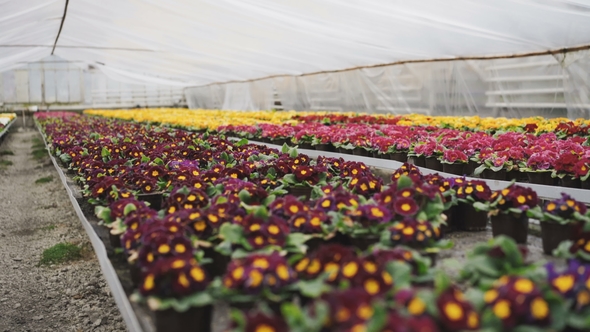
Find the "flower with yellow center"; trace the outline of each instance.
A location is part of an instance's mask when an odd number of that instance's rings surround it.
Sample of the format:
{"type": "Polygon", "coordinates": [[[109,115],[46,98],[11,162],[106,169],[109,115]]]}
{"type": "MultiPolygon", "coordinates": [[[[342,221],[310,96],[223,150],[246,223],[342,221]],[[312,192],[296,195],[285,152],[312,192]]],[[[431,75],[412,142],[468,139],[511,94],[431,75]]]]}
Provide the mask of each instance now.
{"type": "Polygon", "coordinates": [[[493,307],[492,312],[493,310],[494,315],[503,320],[508,318],[511,314],[511,311],[510,302],[506,300],[499,300],[493,307]]]}
{"type": "Polygon", "coordinates": [[[277,332],[274,328],[266,324],[261,324],[256,327],[255,332],[277,332]]]}
{"type": "Polygon", "coordinates": [[[426,308],[425,304],[420,298],[414,297],[408,304],[407,308],[409,313],[416,316],[423,314],[426,308]]]}
{"type": "Polygon", "coordinates": [[[548,316],[549,310],[549,308],[547,302],[543,299],[539,297],[536,298],[532,300],[530,307],[531,313],[534,318],[539,320],[544,319],[548,316]]]}
{"type": "Polygon", "coordinates": [[[350,262],[345,265],[344,266],[342,270],[342,275],[346,277],[347,278],[351,278],[355,276],[357,274],[358,270],[358,265],[357,263],[353,261],[354,262],[350,262]]]}
{"type": "Polygon", "coordinates": [[[464,313],[463,310],[460,305],[455,302],[448,302],[443,308],[444,313],[449,320],[456,321],[460,320],[464,317],[464,313]]]}
{"type": "Polygon", "coordinates": [[[514,289],[519,292],[525,294],[527,294],[533,291],[534,287],[534,285],[532,281],[528,279],[518,279],[514,284],[514,289]]]}
{"type": "Polygon", "coordinates": [[[367,293],[371,295],[374,295],[380,292],[380,286],[378,282],[374,279],[367,279],[364,283],[364,288],[367,293]]]}
{"type": "Polygon", "coordinates": [[[552,285],[561,293],[563,294],[569,291],[573,288],[575,281],[575,279],[573,275],[568,274],[566,275],[562,275],[556,278],[552,281],[552,285]]]}

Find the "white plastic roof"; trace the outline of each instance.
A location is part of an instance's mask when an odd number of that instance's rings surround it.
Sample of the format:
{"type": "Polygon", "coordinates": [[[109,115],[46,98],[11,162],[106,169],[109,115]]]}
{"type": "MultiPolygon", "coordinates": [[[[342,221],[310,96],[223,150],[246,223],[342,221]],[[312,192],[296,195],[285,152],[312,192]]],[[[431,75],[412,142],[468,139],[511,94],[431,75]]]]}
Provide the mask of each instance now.
{"type": "MultiPolygon", "coordinates": [[[[410,60],[499,55],[533,52],[590,44],[590,0],[268,0],[73,0],[69,2],[63,27],[55,48],[55,54],[66,59],[100,66],[113,76],[176,85],[203,85],[209,83],[253,79],[273,75],[293,75],[410,60]]],[[[66,5],[66,0],[0,0],[0,72],[25,62],[38,60],[52,53],[66,5]]]]}

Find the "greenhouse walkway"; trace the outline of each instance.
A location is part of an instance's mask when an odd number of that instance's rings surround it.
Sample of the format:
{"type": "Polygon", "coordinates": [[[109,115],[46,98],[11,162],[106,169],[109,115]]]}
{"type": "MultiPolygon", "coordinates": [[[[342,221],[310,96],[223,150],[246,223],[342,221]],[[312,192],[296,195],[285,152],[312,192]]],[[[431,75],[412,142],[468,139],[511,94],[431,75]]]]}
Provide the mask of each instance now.
{"type": "MultiPolygon", "coordinates": [[[[13,128],[0,147],[0,331],[125,331],[125,326],[102,275],[91,247],[54,168],[48,157],[39,134],[32,128],[13,128]],[[44,250],[60,243],[69,243],[76,246],[72,252],[76,259],[68,262],[40,264],[44,250]]],[[[45,257],[46,261],[53,257],[45,257]]]]}

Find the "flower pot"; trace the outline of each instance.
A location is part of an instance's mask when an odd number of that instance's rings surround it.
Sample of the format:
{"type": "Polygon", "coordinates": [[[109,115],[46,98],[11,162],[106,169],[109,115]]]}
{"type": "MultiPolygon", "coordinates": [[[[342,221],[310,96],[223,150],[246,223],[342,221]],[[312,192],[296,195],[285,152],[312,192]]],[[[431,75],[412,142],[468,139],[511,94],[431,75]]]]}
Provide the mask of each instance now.
{"type": "Polygon", "coordinates": [[[486,211],[477,211],[471,204],[465,203],[459,203],[458,207],[460,207],[461,211],[459,219],[460,221],[459,225],[460,229],[467,231],[481,231],[486,229],[488,221],[488,216],[486,211]]]}
{"type": "Polygon", "coordinates": [[[143,201],[149,203],[150,207],[153,209],[158,211],[158,210],[162,209],[163,201],[163,194],[161,193],[149,193],[147,194],[141,194],[137,195],[137,199],[141,201],[143,201]]]}
{"type": "Polygon", "coordinates": [[[555,222],[541,222],[541,234],[543,245],[543,250],[545,254],[550,255],[552,254],[553,250],[557,248],[561,242],[569,240],[573,237],[573,224],[562,224],[555,222]]]}
{"type": "Polygon", "coordinates": [[[472,176],[474,171],[479,165],[477,162],[470,160],[464,167],[464,171],[465,175],[470,176],[472,176]]]}
{"type": "Polygon", "coordinates": [[[362,237],[358,238],[350,237],[350,241],[351,245],[361,250],[361,251],[365,251],[371,246],[377,243],[379,243],[380,238],[377,236],[365,236],[367,237],[362,237]]]}
{"type": "Polygon", "coordinates": [[[221,276],[227,271],[227,266],[232,259],[228,256],[223,255],[215,250],[212,246],[208,248],[203,248],[204,257],[209,258],[213,261],[212,262],[203,266],[209,275],[212,279],[216,277],[221,276]]]}
{"type": "Polygon", "coordinates": [[[581,188],[581,182],[579,178],[572,179],[570,176],[565,176],[564,178],[560,179],[560,186],[564,187],[575,188],[581,188]]]}
{"type": "Polygon", "coordinates": [[[326,143],[328,144],[319,144],[315,145],[315,149],[318,151],[322,151],[333,152],[335,151],[334,147],[332,144],[326,143]]]}
{"type": "Polygon", "coordinates": [[[458,218],[458,206],[453,206],[443,212],[447,216],[446,225],[442,224],[441,225],[441,230],[444,237],[444,234],[450,233],[456,230],[457,228],[458,218]]]}
{"type": "Polygon", "coordinates": [[[109,241],[112,247],[115,248],[122,248],[121,239],[121,235],[119,234],[115,235],[110,233],[110,230],[109,233],[109,241]]]}
{"type": "Polygon", "coordinates": [[[430,169],[438,171],[442,171],[443,170],[442,163],[435,157],[429,157],[425,159],[425,167],[430,169]]]}
{"type": "Polygon", "coordinates": [[[287,190],[288,194],[292,195],[297,197],[304,196],[306,200],[309,200],[311,193],[313,189],[312,187],[288,187],[287,190]]]}
{"type": "Polygon", "coordinates": [[[136,261],[135,263],[129,266],[130,278],[134,287],[136,288],[140,285],[141,281],[141,268],[140,268],[138,263],[136,261]]]}
{"type": "Polygon", "coordinates": [[[211,331],[211,321],[213,309],[211,305],[200,307],[191,307],[185,312],[178,312],[172,309],[163,310],[159,311],[155,311],[155,324],[157,332],[207,332],[211,331]]]}
{"type": "Polygon", "coordinates": [[[352,151],[352,150],[342,148],[338,148],[338,152],[342,154],[353,154],[352,151]]]}
{"type": "Polygon", "coordinates": [[[276,138],[272,140],[272,143],[276,145],[283,146],[286,142],[287,144],[287,140],[282,138],[276,138]]]}
{"type": "Polygon", "coordinates": [[[353,155],[362,156],[368,156],[369,154],[369,152],[363,148],[359,147],[357,147],[353,149],[352,152],[353,155]]]}
{"type": "Polygon", "coordinates": [[[426,157],[424,156],[416,156],[418,157],[413,157],[414,165],[420,167],[425,167],[426,165],[426,157]]]}
{"type": "Polygon", "coordinates": [[[444,163],[443,165],[442,163],[443,172],[461,176],[465,174],[464,169],[466,164],[462,163],[458,163],[448,164],[444,163]]]}
{"type": "Polygon", "coordinates": [[[553,185],[555,184],[555,180],[551,176],[551,172],[527,172],[527,175],[530,183],[544,185],[553,185]]]}
{"type": "Polygon", "coordinates": [[[490,169],[485,169],[482,173],[482,178],[486,179],[499,180],[506,180],[506,170],[502,169],[496,172],[490,169]]]}
{"type": "Polygon", "coordinates": [[[407,153],[403,152],[397,152],[393,153],[390,153],[389,155],[389,159],[391,160],[398,161],[403,163],[407,162],[407,153]]]}
{"type": "Polygon", "coordinates": [[[492,216],[491,220],[492,224],[492,233],[494,237],[501,235],[505,235],[514,239],[517,243],[522,244],[526,244],[527,239],[528,235],[528,218],[524,212],[519,216],[515,216],[512,214],[507,214],[499,213],[498,215],[492,216]]]}
{"type": "Polygon", "coordinates": [[[303,149],[314,150],[314,147],[310,144],[312,143],[299,143],[301,144],[297,144],[299,148],[299,149],[303,149]]]}
{"type": "Polygon", "coordinates": [[[378,158],[379,159],[381,158],[381,154],[377,151],[374,151],[371,156],[374,158],[378,158]]]}

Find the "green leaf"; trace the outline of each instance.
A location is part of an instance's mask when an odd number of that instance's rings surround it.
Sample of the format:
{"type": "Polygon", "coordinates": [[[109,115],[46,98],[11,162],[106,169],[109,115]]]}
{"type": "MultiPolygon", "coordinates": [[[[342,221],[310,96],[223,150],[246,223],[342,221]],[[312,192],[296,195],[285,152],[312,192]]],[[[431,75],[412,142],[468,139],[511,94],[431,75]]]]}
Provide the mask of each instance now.
{"type": "Polygon", "coordinates": [[[486,164],[483,164],[478,167],[474,169],[474,175],[478,176],[483,173],[486,168],[487,170],[487,168],[486,164]]]}
{"type": "Polygon", "coordinates": [[[239,141],[233,144],[236,145],[234,146],[240,147],[249,143],[248,139],[244,138],[239,141]]]}
{"type": "Polygon", "coordinates": [[[290,147],[285,143],[284,143],[281,149],[281,152],[286,154],[289,153],[290,147]]]}
{"type": "Polygon", "coordinates": [[[297,158],[298,154],[297,148],[293,148],[289,150],[289,156],[292,158],[297,158]]]}
{"type": "Polygon", "coordinates": [[[106,223],[108,224],[112,223],[110,216],[111,211],[110,208],[102,206],[96,206],[95,209],[95,214],[97,217],[98,218],[102,220],[106,223]]]}
{"type": "Polygon", "coordinates": [[[219,232],[220,238],[231,243],[239,243],[244,236],[244,231],[242,226],[238,224],[225,223],[220,226],[219,232]]]}
{"type": "Polygon", "coordinates": [[[130,213],[137,210],[137,208],[134,204],[130,203],[126,205],[124,209],[124,215],[126,216],[130,213]]]}
{"type": "Polygon", "coordinates": [[[330,287],[324,283],[325,277],[319,277],[313,280],[301,280],[296,283],[295,286],[301,293],[303,295],[307,297],[313,298],[317,298],[326,292],[330,290],[330,287]]]}
{"type": "Polygon", "coordinates": [[[481,202],[475,202],[474,201],[473,206],[477,211],[489,211],[490,207],[489,208],[489,204],[481,202]]]}
{"type": "Polygon", "coordinates": [[[299,253],[305,253],[307,250],[307,245],[304,243],[308,241],[308,240],[312,238],[312,235],[309,235],[301,233],[291,233],[287,236],[286,241],[286,245],[289,247],[296,248],[299,253]]]}
{"type": "Polygon", "coordinates": [[[104,158],[110,157],[111,155],[109,150],[105,147],[103,147],[101,151],[101,156],[104,158]]]}
{"type": "Polygon", "coordinates": [[[240,200],[241,201],[246,203],[249,204],[251,200],[251,196],[250,192],[244,189],[243,189],[239,192],[238,196],[240,200]]]}
{"type": "Polygon", "coordinates": [[[153,162],[155,164],[160,166],[164,166],[165,163],[164,162],[161,158],[157,157],[159,158],[155,158],[153,162]]]}
{"type": "Polygon", "coordinates": [[[404,175],[403,175],[398,179],[397,184],[398,191],[406,188],[411,188],[413,185],[413,181],[408,176],[404,175]]]}

